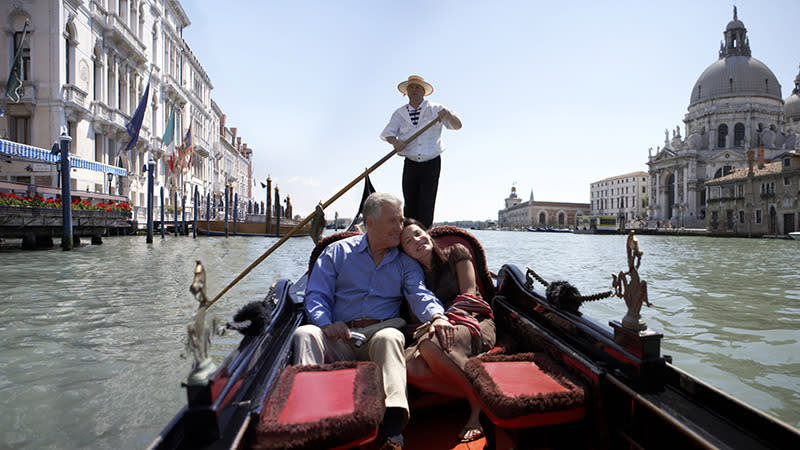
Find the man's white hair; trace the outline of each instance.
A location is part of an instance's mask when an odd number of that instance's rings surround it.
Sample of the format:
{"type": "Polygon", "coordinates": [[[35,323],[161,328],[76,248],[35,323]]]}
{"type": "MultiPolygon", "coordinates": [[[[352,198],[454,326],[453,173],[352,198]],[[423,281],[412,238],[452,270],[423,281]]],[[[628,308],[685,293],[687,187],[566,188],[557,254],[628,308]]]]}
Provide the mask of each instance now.
{"type": "Polygon", "coordinates": [[[383,206],[387,204],[402,208],[402,202],[400,199],[389,193],[375,192],[368,196],[364,203],[363,208],[364,223],[366,224],[367,219],[369,218],[378,219],[381,215],[383,206]]]}

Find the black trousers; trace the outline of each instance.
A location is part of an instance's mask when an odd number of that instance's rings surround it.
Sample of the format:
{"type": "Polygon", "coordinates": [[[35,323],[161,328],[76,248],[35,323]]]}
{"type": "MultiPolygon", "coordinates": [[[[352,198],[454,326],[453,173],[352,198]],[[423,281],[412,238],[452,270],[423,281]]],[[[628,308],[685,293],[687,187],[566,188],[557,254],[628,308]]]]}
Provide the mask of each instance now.
{"type": "Polygon", "coordinates": [[[402,185],[404,198],[404,216],[416,219],[424,224],[426,228],[430,228],[433,222],[434,212],[441,166],[441,157],[437,157],[431,160],[423,162],[416,162],[406,158],[404,164],[402,185]]]}

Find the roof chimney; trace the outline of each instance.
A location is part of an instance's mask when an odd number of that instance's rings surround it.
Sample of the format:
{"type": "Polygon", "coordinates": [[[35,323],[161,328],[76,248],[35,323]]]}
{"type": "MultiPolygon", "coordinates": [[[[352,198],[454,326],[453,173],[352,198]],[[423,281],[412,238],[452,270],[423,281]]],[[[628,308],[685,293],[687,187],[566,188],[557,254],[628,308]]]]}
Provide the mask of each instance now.
{"type": "Polygon", "coordinates": [[[226,115],[222,114],[220,118],[220,134],[223,135],[224,135],[225,126],[226,120],[226,115]]]}
{"type": "Polygon", "coordinates": [[[237,138],[236,146],[237,150],[241,151],[241,144],[242,138],[240,137],[237,138]]]}
{"type": "Polygon", "coordinates": [[[758,154],[758,168],[761,169],[763,168],[765,163],[764,158],[764,147],[759,147],[757,148],[758,154]]]}
{"type": "Polygon", "coordinates": [[[237,128],[233,127],[230,130],[232,134],[232,138],[231,145],[235,145],[237,132],[237,128]]]}
{"type": "Polygon", "coordinates": [[[754,173],[753,164],[754,166],[754,151],[750,150],[747,151],[748,161],[748,176],[752,176],[754,173]]]}

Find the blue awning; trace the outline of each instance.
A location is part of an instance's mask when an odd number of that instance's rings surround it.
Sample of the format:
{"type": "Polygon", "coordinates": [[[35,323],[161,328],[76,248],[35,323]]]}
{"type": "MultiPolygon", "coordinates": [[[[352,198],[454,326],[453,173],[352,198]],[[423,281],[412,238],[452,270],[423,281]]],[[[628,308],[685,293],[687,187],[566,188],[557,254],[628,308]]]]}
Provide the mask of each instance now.
{"type": "MultiPolygon", "coordinates": [[[[48,150],[14,142],[0,139],[0,153],[28,159],[56,163],[60,161],[60,156],[54,155],[48,150]]],[[[112,173],[119,176],[127,176],[127,170],[122,168],[84,159],[74,156],[69,156],[70,167],[77,168],[86,169],[103,173],[112,173]]]]}

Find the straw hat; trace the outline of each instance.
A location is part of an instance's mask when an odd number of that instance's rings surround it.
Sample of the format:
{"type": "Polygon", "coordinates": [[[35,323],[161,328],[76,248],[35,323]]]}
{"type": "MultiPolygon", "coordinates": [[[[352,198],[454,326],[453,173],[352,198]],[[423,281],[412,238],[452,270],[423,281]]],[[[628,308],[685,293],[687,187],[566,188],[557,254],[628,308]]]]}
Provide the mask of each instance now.
{"type": "Polygon", "coordinates": [[[407,86],[410,84],[416,84],[424,88],[424,96],[427,96],[434,92],[433,86],[427,82],[420,76],[414,75],[409,76],[407,81],[401,82],[398,86],[398,90],[405,95],[407,94],[407,86]]]}

